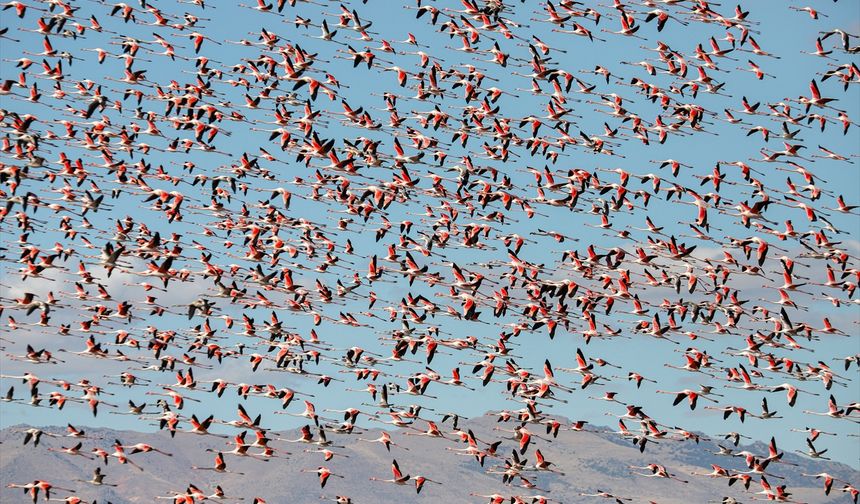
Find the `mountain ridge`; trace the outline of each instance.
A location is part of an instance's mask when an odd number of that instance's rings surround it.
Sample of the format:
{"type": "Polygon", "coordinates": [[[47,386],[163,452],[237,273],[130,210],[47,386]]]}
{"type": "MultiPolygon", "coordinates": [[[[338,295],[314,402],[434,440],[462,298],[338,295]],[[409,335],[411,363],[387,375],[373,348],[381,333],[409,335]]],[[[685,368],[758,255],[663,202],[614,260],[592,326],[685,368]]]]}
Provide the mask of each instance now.
{"type": "MultiPolygon", "coordinates": [[[[544,425],[527,427],[539,436],[523,457],[532,466],[537,448],[565,477],[543,471],[523,474],[538,488],[530,490],[519,486],[502,486],[500,474],[486,474],[510,455],[517,442],[506,437],[497,452],[502,458],[488,458],[482,468],[473,457],[457,455],[451,449],[463,448],[450,433],[450,424],[441,427],[448,440],[417,436],[418,429],[387,430],[395,444],[388,453],[381,444],[357,440],[377,438],[383,430],[378,428],[363,429],[360,435],[339,435],[327,430],[328,440],[334,445],[348,447],[349,457],[337,456],[325,463],[321,453],[305,453],[319,446],[273,440],[269,445],[292,453],[285,459],[259,461],[228,454],[230,439],[179,433],[172,439],[167,432],[144,432],[88,427],[81,452],[88,452],[95,445],[110,451],[115,438],[126,444],[144,442],[173,454],[169,457],[155,453],[138,453],[129,457],[144,470],[118,465],[115,458],[106,465],[46,449],[72,446],[79,441],[69,437],[55,438],[44,434],[38,447],[22,445],[24,424],[0,430],[0,442],[3,446],[0,467],[3,486],[0,497],[5,502],[29,502],[20,490],[5,488],[8,483],[26,483],[38,474],[56,486],[74,489],[79,497],[117,504],[148,502],[185,490],[184,485],[193,484],[211,494],[219,482],[227,495],[223,502],[242,496],[247,502],[257,495],[271,502],[311,503],[346,494],[356,502],[456,502],[462,486],[467,485],[471,493],[529,497],[541,494],[563,503],[601,502],[600,498],[579,495],[604,491],[640,502],[651,500],[661,503],[704,502],[728,495],[746,503],[760,489],[757,476],[746,493],[739,482],[730,488],[725,478],[691,478],[691,473],[709,473],[713,462],[735,473],[744,470],[743,457],[716,456],[718,442],[703,438],[694,450],[694,441],[667,440],[647,443],[643,454],[636,445],[603,427],[580,431],[561,430],[555,439],[545,433],[544,425]],[[370,481],[370,477],[389,479],[391,461],[400,457],[403,474],[420,475],[445,484],[427,484],[419,495],[412,485],[399,486],[370,481]],[[690,483],[634,475],[628,466],[643,466],[659,460],[674,475],[690,483]],[[228,470],[245,474],[190,470],[191,466],[212,467],[214,454],[205,450],[220,450],[225,453],[228,470]],[[302,474],[300,470],[314,470],[322,464],[344,479],[332,477],[321,490],[315,474],[302,474]],[[103,468],[106,483],[120,485],[95,487],[86,483],[96,466],[103,468]],[[421,459],[406,454],[421,451],[421,459]]],[[[823,482],[801,475],[827,472],[841,480],[856,482],[860,473],[844,464],[785,453],[780,462],[770,465],[768,478],[772,486],[785,484],[799,502],[851,503],[849,496],[840,494],[843,483],[835,482],[830,497],[824,497],[823,482]]],[[[495,417],[487,416],[460,420],[460,428],[473,430],[479,440],[495,429],[510,429],[514,422],[496,422],[495,417]]],[[[769,446],[760,442],[736,447],[727,442],[721,445],[766,456],[769,446]]],[[[280,433],[283,439],[297,439],[298,428],[280,433]]],[[[44,432],[66,434],[60,427],[43,427],[44,432]]],[[[220,425],[214,432],[240,432],[220,425]]],[[[478,496],[466,502],[486,502],[478,496]]],[[[332,448],[333,452],[347,454],[346,450],[332,448]]]]}

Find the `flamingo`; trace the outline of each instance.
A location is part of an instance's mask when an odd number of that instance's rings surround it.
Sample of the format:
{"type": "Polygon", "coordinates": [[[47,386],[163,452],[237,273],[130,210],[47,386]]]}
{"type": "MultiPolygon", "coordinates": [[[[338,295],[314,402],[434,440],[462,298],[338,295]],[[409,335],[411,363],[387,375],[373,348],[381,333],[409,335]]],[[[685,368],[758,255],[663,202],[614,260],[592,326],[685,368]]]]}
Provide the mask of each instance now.
{"type": "MultiPolygon", "coordinates": [[[[47,453],[100,462],[87,485],[108,486],[119,498],[181,502],[278,499],[262,487],[243,486],[228,496],[227,458],[237,456],[257,475],[291,443],[327,463],[342,456],[376,474],[380,466],[363,455],[362,442],[396,445],[405,468],[454,460],[487,473],[486,481],[450,487],[450,478],[402,474],[395,460],[389,484],[443,485],[453,501],[471,495],[497,503],[548,502],[548,479],[571,483],[570,461],[544,457],[585,431],[649,454],[651,464],[629,467],[634,475],[672,480],[673,448],[741,459],[747,467],[690,474],[691,500],[710,490],[709,479],[734,486],[751,498],[791,502],[798,473],[772,474],[792,451],[818,458],[813,475],[857,500],[852,484],[829,477],[828,457],[842,462],[860,404],[836,402],[837,390],[854,386],[857,357],[835,354],[830,339],[852,335],[857,297],[856,209],[846,188],[857,186],[857,173],[827,167],[856,161],[849,108],[858,79],[856,35],[836,26],[853,20],[833,6],[734,7],[705,2],[645,2],[646,8],[552,0],[531,13],[502,1],[463,0],[456,8],[424,2],[373,11],[352,0],[331,9],[316,0],[260,0],[235,6],[183,0],[178,4],[5,1],[0,37],[11,73],[1,80],[0,232],[4,233],[2,282],[4,415],[21,424],[32,411],[57,428],[22,426],[27,483],[10,483],[34,499],[82,502],[73,492],[58,498],[39,457],[47,453]],[[151,480],[139,458],[151,452],[175,480],[198,452],[213,453],[204,487],[185,481],[159,496],[151,485],[132,497],[127,486],[106,483],[101,463],[135,467],[138,481],[151,480]],[[107,408],[133,428],[167,430],[144,442],[102,444],[79,413],[107,408]],[[686,406],[769,422],[768,436],[692,430],[686,406]],[[777,32],[790,33],[809,57],[803,65],[782,65],[789,55],[777,32]],[[177,431],[214,442],[180,452],[177,431]],[[827,410],[798,410],[797,402],[829,395],[827,410]],[[618,418],[617,427],[601,430],[588,424],[603,413],[618,418]],[[776,412],[770,394],[783,392],[790,410],[776,412]],[[741,440],[770,442],[767,455],[742,445],[741,440]],[[779,85],[810,87],[788,98],[779,85]],[[832,425],[800,427],[819,415],[832,425]],[[693,376],[696,381],[673,388],[671,381],[693,376]],[[574,403],[583,420],[566,420],[574,403]],[[387,425],[374,434],[365,420],[387,425]],[[243,34],[225,38],[221,25],[243,34]]],[[[322,488],[334,473],[320,465],[315,469],[287,468],[278,475],[289,485],[315,472],[322,488]]],[[[602,490],[586,489],[579,498],[631,500],[602,490]]],[[[351,496],[322,497],[349,504],[351,496]]]]}

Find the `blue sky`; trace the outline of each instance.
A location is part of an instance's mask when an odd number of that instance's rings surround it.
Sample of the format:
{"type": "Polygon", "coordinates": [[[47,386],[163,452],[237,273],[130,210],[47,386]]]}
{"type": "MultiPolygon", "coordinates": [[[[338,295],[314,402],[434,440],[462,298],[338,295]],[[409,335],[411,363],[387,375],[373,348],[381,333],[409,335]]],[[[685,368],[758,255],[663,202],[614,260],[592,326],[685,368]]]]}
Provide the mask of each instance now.
{"type": "MultiPolygon", "coordinates": [[[[549,357],[555,367],[573,367],[575,349],[581,347],[588,356],[602,357],[624,369],[600,370],[606,376],[634,371],[659,382],[659,386],[646,382],[640,391],[623,379],[616,379],[601,387],[592,387],[565,397],[569,403],[552,406],[552,414],[614,426],[615,421],[604,413],[621,414],[624,407],[590,400],[588,396],[599,396],[605,391],[616,391],[621,401],[642,405],[651,416],[666,425],[675,425],[712,434],[735,430],[758,440],[767,440],[776,431],[782,449],[804,449],[804,434],[787,432],[788,428],[812,425],[841,434],[860,434],[857,424],[810,417],[800,412],[805,409],[820,411],[826,410],[826,394],[819,384],[800,384],[803,388],[822,393],[821,397],[802,396],[794,408],[786,406],[783,394],[768,394],[771,407],[786,417],[782,420],[762,421],[753,418],[740,425],[734,418],[725,423],[718,412],[697,409],[694,414],[684,407],[671,408],[671,396],[652,393],[657,388],[675,390],[694,387],[701,382],[700,377],[667,368],[663,364],[682,364],[683,356],[674,350],[685,348],[687,342],[676,345],[629,333],[630,321],[636,318],[617,314],[610,317],[599,315],[597,319],[625,329],[625,339],[593,340],[587,347],[580,336],[560,330],[555,339],[550,341],[543,330],[523,334],[511,342],[517,363],[538,372],[544,359],[549,357]]],[[[754,35],[763,49],[781,55],[781,60],[736,52],[729,55],[739,60],[719,63],[731,73],[708,71],[717,80],[726,80],[725,92],[732,98],[700,94],[696,102],[721,115],[724,107],[740,108],[742,95],[752,102],[770,103],[808,94],[809,81],[828,68],[826,61],[799,52],[813,50],[816,32],[838,26],[852,33],[860,31],[856,6],[848,2],[820,2],[820,9],[830,17],[815,21],[807,15],[789,10],[783,5],[750,5],[754,19],[761,22],[754,28],[761,32],[754,35]],[[779,77],[758,82],[751,73],[735,71],[735,67],[744,66],[747,59],[754,59],[765,71],[779,77]]],[[[759,148],[782,149],[779,139],[773,137],[766,145],[758,133],[747,137],[745,129],[708,117],[707,133],[681,137],[673,136],[662,146],[653,141],[648,147],[631,138],[616,148],[625,158],[592,155],[581,150],[568,150],[553,167],[560,174],[569,168],[608,169],[621,168],[637,174],[658,173],[668,181],[669,175],[665,169],[661,173],[653,160],[675,158],[694,167],[683,170],[676,182],[691,186],[699,186],[695,175],[707,174],[717,161],[758,159],[759,148]]],[[[364,106],[378,120],[385,120],[387,113],[375,109],[385,107],[382,98],[371,94],[387,90],[409,95],[415,91],[398,89],[393,72],[380,73],[361,67],[353,70],[351,62],[341,58],[334,45],[310,38],[319,34],[318,28],[298,29],[276,17],[220,3],[196,14],[215,20],[231,19],[230,23],[201,21],[204,33],[217,40],[255,39],[256,35],[247,35],[264,27],[313,52],[319,52],[325,68],[338,77],[343,85],[338,94],[354,107],[364,106]]],[[[712,35],[721,36],[722,31],[693,24],[684,28],[670,21],[663,33],[657,34],[654,25],[644,23],[639,32],[648,37],[648,41],[594,33],[610,41],[592,43],[582,38],[551,32],[547,24],[528,21],[528,32],[534,33],[550,46],[563,49],[566,53],[553,53],[555,65],[572,72],[588,70],[600,65],[607,67],[626,84],[635,76],[650,81],[666,83],[665,77],[651,78],[641,68],[618,63],[653,58],[655,53],[641,49],[641,45],[653,48],[659,39],[689,56],[698,42],[707,47],[707,39],[712,35]]],[[[373,2],[357,7],[362,18],[371,20],[374,41],[366,44],[371,47],[379,47],[381,39],[390,40],[398,50],[414,50],[396,42],[406,39],[410,31],[426,51],[447,65],[458,59],[478,65],[494,80],[491,84],[507,90],[529,87],[529,80],[508,75],[513,69],[502,69],[488,63],[473,61],[490,57],[484,54],[473,58],[442,47],[447,45],[458,47],[460,42],[437,33],[429,23],[414,21],[415,12],[386,2],[373,2]]],[[[540,207],[537,211],[546,214],[527,221],[522,213],[511,215],[520,221],[505,227],[505,231],[526,235],[537,228],[557,230],[578,238],[579,242],[558,245],[547,238],[530,237],[539,243],[526,245],[522,256],[534,263],[555,264],[564,248],[577,249],[582,253],[589,242],[607,247],[624,246],[630,253],[635,245],[602,235],[602,231],[585,225],[600,222],[593,216],[540,207]]],[[[215,146],[234,155],[233,159],[218,155],[195,152],[179,157],[155,152],[146,157],[155,166],[161,164],[179,174],[176,164],[189,160],[197,164],[201,173],[217,174],[220,166],[234,162],[242,151],[255,154],[260,145],[287,162],[266,165],[284,179],[313,177],[313,171],[295,163],[292,154],[277,154],[273,144],[266,144],[266,135],[249,131],[247,124],[226,123],[231,137],[216,139],[215,146]]],[[[350,375],[334,375],[347,381],[323,389],[310,380],[265,371],[250,375],[247,361],[230,362],[224,369],[228,380],[258,383],[273,383],[313,394],[317,409],[346,407],[368,400],[365,395],[343,391],[345,387],[362,388],[365,384],[352,381],[350,375]]],[[[793,322],[806,321],[816,327],[821,327],[821,317],[825,315],[853,337],[824,336],[822,341],[809,344],[816,353],[803,353],[803,359],[813,361],[819,359],[838,367],[842,364],[830,360],[860,351],[857,340],[858,307],[835,310],[827,301],[812,304],[808,312],[792,312],[793,322]]],[[[451,410],[470,417],[505,408],[518,409],[521,404],[507,400],[502,384],[496,383],[482,389],[476,381],[469,383],[478,386],[476,392],[432,385],[427,393],[440,396],[438,400],[398,399],[404,403],[421,402],[439,413],[451,410]]],[[[95,420],[79,405],[71,405],[60,414],[54,410],[3,404],[0,425],[5,426],[21,423],[98,425],[132,429],[148,428],[134,417],[101,414],[95,420]]],[[[108,227],[112,221],[127,214],[133,215],[164,235],[174,232],[192,233],[201,221],[201,216],[188,215],[186,223],[168,225],[160,213],[131,206],[143,199],[126,197],[113,211],[88,216],[96,227],[108,227]]],[[[387,356],[390,351],[389,342],[380,341],[381,333],[397,326],[387,323],[380,326],[346,330],[335,324],[324,322],[317,330],[320,338],[341,349],[357,344],[387,356]]],[[[826,189],[845,194],[849,204],[857,203],[860,175],[855,164],[819,160],[809,164],[826,189]]],[[[102,80],[107,76],[116,78],[121,75],[121,61],[115,60],[96,66],[92,53],[81,53],[86,59],[64,67],[65,72],[76,79],[87,78],[104,83],[113,99],[121,96],[122,84],[102,80]]],[[[68,356],[70,365],[33,369],[38,376],[67,379],[88,376],[95,380],[106,380],[100,375],[115,374],[124,368],[119,365],[94,362],[68,356]]],[[[421,258],[422,264],[430,264],[430,269],[450,277],[450,268],[441,262],[453,260],[463,266],[507,259],[504,248],[498,247],[494,250],[479,251],[460,249],[445,250],[445,257],[421,258]]],[[[824,134],[808,127],[800,134],[810,154],[819,143],[840,154],[856,154],[858,150],[856,126],[844,137],[832,123],[824,134]]],[[[654,201],[648,213],[657,224],[666,226],[668,231],[677,235],[690,232],[680,221],[695,218],[694,207],[654,201]]],[[[442,332],[450,337],[478,336],[483,342],[492,343],[503,328],[490,324],[471,324],[439,315],[429,323],[440,326],[442,332]]],[[[24,24],[5,15],[2,25],[11,27],[10,36],[21,39],[22,44],[0,43],[0,53],[4,59],[18,58],[22,47],[34,52],[39,51],[41,37],[35,34],[17,31],[18,27],[32,27],[36,18],[29,13],[24,24]]],[[[581,117],[571,129],[571,135],[581,130],[593,135],[602,133],[604,120],[617,127],[617,120],[594,110],[600,107],[586,101],[571,101],[567,104],[581,117]]],[[[634,93],[634,88],[621,84],[605,85],[601,77],[581,72],[580,78],[626,97],[625,106],[650,122],[658,109],[634,93]]],[[[192,75],[176,73],[181,69],[190,70],[188,62],[169,63],[163,56],[145,55],[152,63],[140,62],[136,68],[146,68],[148,80],[163,83],[170,79],[192,80],[192,75]]],[[[530,114],[543,114],[546,98],[519,92],[517,97],[503,96],[498,103],[507,117],[524,117],[530,114]]],[[[505,164],[481,160],[480,164],[494,166],[511,176],[516,186],[525,187],[534,182],[532,176],[524,170],[528,167],[542,169],[546,161],[538,158],[513,157],[505,164]]],[[[395,302],[408,291],[429,294],[433,292],[418,283],[410,289],[404,280],[388,276],[386,282],[374,283],[372,288],[382,300],[395,302]]],[[[235,410],[235,395],[218,401],[199,393],[191,395],[207,399],[202,403],[188,405],[187,413],[214,414],[224,418],[232,418],[235,410]]],[[[391,136],[343,127],[335,117],[328,116],[323,130],[327,138],[354,138],[360,135],[384,139],[381,150],[392,151],[391,136]]],[[[270,415],[274,404],[258,397],[245,401],[248,412],[263,412],[265,421],[273,430],[299,426],[301,421],[285,416],[270,415]]],[[[151,27],[124,25],[106,17],[106,7],[82,1],[81,12],[95,12],[103,24],[111,29],[121,29],[142,39],[151,39],[151,27]]],[[[207,40],[203,52],[219,63],[232,63],[254,54],[248,49],[228,44],[216,47],[207,40]]],[[[845,92],[831,80],[821,85],[822,94],[839,97],[838,107],[855,116],[859,110],[856,85],[845,92]]],[[[322,214],[320,204],[294,198],[290,213],[333,226],[340,214],[322,214]]],[[[715,342],[694,341],[695,346],[708,350],[726,366],[735,366],[745,360],[719,353],[727,346],[740,346],[743,341],[741,336],[731,336],[730,344],[717,334],[715,342]]],[[[342,235],[332,234],[342,241],[349,237],[359,254],[372,253],[383,255],[392,235],[383,244],[375,244],[371,233],[350,232],[342,235]]],[[[850,437],[851,442],[824,442],[834,459],[857,467],[860,459],[860,445],[850,437]]],[[[847,248],[857,255],[859,224],[856,217],[833,215],[832,222],[846,233],[838,237],[847,248]]],[[[58,118],[61,114],[42,105],[33,105],[0,96],[0,107],[18,112],[58,118]]],[[[201,293],[195,287],[172,284],[170,293],[159,293],[161,302],[180,305],[191,301],[201,293]]],[[[763,392],[725,391],[724,404],[740,404],[757,413],[763,392]]],[[[733,222],[733,218],[712,211],[713,226],[726,232],[714,231],[715,236],[746,236],[752,233],[733,222]]],[[[751,163],[771,188],[785,188],[782,182],[790,173],[776,170],[784,164],[751,163]]],[[[460,362],[474,362],[481,357],[460,353],[438,355],[430,366],[445,375],[460,362]]],[[[30,332],[43,345],[55,348],[79,349],[84,341],[30,332]]],[[[769,210],[768,217],[780,223],[790,217],[798,228],[806,229],[807,225],[800,210],[780,207],[769,210]]],[[[69,46],[79,48],[108,47],[110,35],[95,36],[89,31],[85,40],[56,42],[57,47],[69,46]]],[[[162,320],[136,320],[132,326],[137,330],[151,323],[161,328],[185,328],[189,325],[182,316],[167,316],[162,320]]],[[[416,202],[407,206],[392,206],[389,218],[394,224],[404,219],[418,220],[413,214],[422,211],[423,205],[416,202]]],[[[279,316],[286,324],[305,336],[311,329],[308,317],[291,316],[287,311],[280,311],[279,316]]],[[[613,226],[644,226],[644,212],[613,214],[613,226]]],[[[860,393],[854,380],[847,388],[836,386],[833,391],[842,404],[860,399],[860,393]]],[[[432,109],[433,104],[402,100],[398,104],[401,115],[432,109]]],[[[545,13],[529,14],[531,10],[540,10],[536,2],[517,5],[516,20],[544,17],[545,13]]],[[[751,297],[774,299],[775,293],[752,282],[745,286],[751,297]]],[[[348,269],[335,270],[321,277],[331,287],[338,278],[347,279],[353,275],[348,269]]],[[[720,257],[719,244],[698,243],[701,257],[720,257]]],[[[320,95],[313,106],[340,113],[340,104],[320,95]]],[[[123,295],[139,298],[139,292],[127,289],[114,280],[111,293],[120,300],[123,295]]],[[[295,11],[318,22],[320,7],[301,4],[295,11]]],[[[126,392],[114,389],[118,396],[108,401],[123,402],[127,396],[142,401],[144,389],[126,392]]],[[[227,94],[233,103],[242,103],[241,92],[222,84],[215,84],[216,89],[227,94]]],[[[389,369],[398,374],[421,371],[423,364],[404,363],[389,369]]],[[[19,288],[16,277],[7,273],[4,277],[4,297],[19,288]]],[[[396,64],[415,70],[416,55],[396,55],[396,64]]],[[[21,363],[5,361],[2,373],[16,374],[29,368],[21,363]]],[[[54,232],[30,237],[43,245],[51,246],[60,236],[54,232]]],[[[296,282],[312,287],[314,279],[313,272],[296,271],[296,282]]],[[[156,383],[173,384],[173,375],[146,373],[146,377],[156,383]]],[[[217,370],[196,369],[195,374],[200,381],[223,374],[217,370]]],[[[365,310],[365,299],[349,300],[343,311],[365,310]]],[[[68,289],[72,286],[54,283],[39,285],[41,295],[52,289],[68,289]]],[[[525,58],[527,51],[505,40],[505,49],[525,58]]],[[[618,19],[603,19],[598,28],[618,29],[618,19]]],[[[738,187],[728,187],[723,191],[733,199],[744,199],[738,187]]],[[[10,64],[3,64],[3,78],[13,78],[18,72],[10,64]]],[[[180,54],[189,54],[189,40],[176,38],[173,42],[186,48],[176,50],[180,54]]],[[[648,293],[657,302],[664,297],[677,298],[672,291],[648,293]]],[[[723,167],[729,181],[739,181],[739,174],[729,167],[723,167]]],[[[68,148],[53,146],[48,148],[48,159],[56,159],[58,152],[68,148]]],[[[6,348],[11,353],[19,353],[24,342],[17,340],[6,348]]],[[[219,300],[218,307],[236,316],[241,312],[219,300]]],[[[617,175],[600,171],[601,181],[617,182],[617,175]]],[[[451,146],[449,159],[456,159],[467,151],[451,146]]],[[[356,270],[363,273],[366,268],[362,257],[354,257],[356,270]]],[[[246,112],[249,119],[271,120],[260,112],[246,112]]],[[[579,381],[577,376],[558,373],[565,383],[579,381]]],[[[256,310],[254,316],[259,323],[268,316],[268,311],[256,310]]],[[[744,119],[753,124],[776,124],[761,118],[744,119]]],[[[382,171],[367,170],[371,177],[390,178],[382,171]]],[[[51,92],[48,81],[39,81],[39,86],[46,95],[51,92]]],[[[325,363],[320,369],[334,374],[340,369],[325,363]]],[[[425,173],[429,166],[415,166],[412,175],[425,173]]],[[[336,38],[341,41],[353,33],[341,29],[336,38]]],[[[76,321],[76,315],[59,312],[54,320],[62,320],[65,315],[76,321]]],[[[468,151],[476,151],[480,143],[473,138],[468,147],[468,151]]],[[[249,194],[249,202],[264,198],[265,193],[249,194]]],[[[447,99],[444,104],[462,106],[462,100],[447,99]]],[[[278,185],[255,180],[253,184],[271,188],[278,185]]],[[[799,253],[798,247],[791,247],[784,254],[791,256],[799,253]]],[[[448,132],[436,134],[443,141],[451,140],[448,132]]],[[[440,9],[444,4],[457,10],[460,4],[439,2],[440,9]]],[[[147,106],[161,113],[160,105],[149,102],[147,106]]],[[[327,309],[327,314],[335,316],[341,307],[327,309]]],[[[839,54],[839,63],[852,60],[847,55],[839,54]]],[[[152,144],[163,145],[163,139],[146,139],[152,144]]],[[[461,372],[465,375],[471,366],[460,363],[461,372]]],[[[323,11],[336,12],[338,8],[334,3],[323,11]]],[[[357,49],[366,45],[356,41],[348,41],[357,49]]],[[[798,175],[790,174],[796,184],[802,181],[798,175]]],[[[491,320],[489,310],[485,308],[484,320],[491,320]]],[[[181,12],[172,3],[166,10],[181,12]]],[[[729,5],[722,5],[718,10],[729,12],[729,5]]],[[[293,11],[288,9],[287,22],[293,18],[293,11]]],[[[390,60],[392,56],[381,53],[380,58],[390,60]]],[[[528,68],[516,68],[518,72],[529,73],[528,68]]],[[[283,82],[280,90],[289,89],[289,84],[283,82]]],[[[4,390],[12,382],[3,379],[4,390]]],[[[403,384],[403,379],[393,378],[389,380],[403,384]]],[[[19,394],[26,388],[17,383],[19,394]]],[[[72,260],[67,266],[76,266],[78,261],[72,260]]],[[[108,112],[114,119],[119,120],[115,112],[108,112]]],[[[821,264],[814,264],[818,275],[821,264]]],[[[764,380],[770,385],[780,381],[764,380]]],[[[243,262],[235,258],[225,262],[243,262]]],[[[571,98],[586,99],[581,94],[571,98]]],[[[853,368],[850,377],[857,379],[853,368]]],[[[334,21],[329,17],[329,25],[333,27],[334,21]]],[[[235,342],[240,338],[233,337],[228,341],[235,342]]],[[[25,317],[13,314],[20,321],[25,317]]],[[[220,328],[220,321],[212,321],[220,328]]],[[[75,156],[82,155],[78,148],[75,156]]],[[[110,50],[119,51],[115,45],[110,50]]]]}

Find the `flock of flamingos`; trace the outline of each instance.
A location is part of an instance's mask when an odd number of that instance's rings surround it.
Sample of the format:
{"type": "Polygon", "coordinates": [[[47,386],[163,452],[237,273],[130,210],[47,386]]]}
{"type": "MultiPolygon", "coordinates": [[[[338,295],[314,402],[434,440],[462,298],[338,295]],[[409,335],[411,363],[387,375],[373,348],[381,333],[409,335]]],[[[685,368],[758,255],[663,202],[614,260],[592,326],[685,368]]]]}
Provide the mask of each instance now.
{"type": "MultiPolygon", "coordinates": [[[[44,424],[69,425],[65,433],[29,426],[20,432],[21,442],[77,460],[88,482],[55,481],[48,467],[22,481],[3,481],[26,501],[81,502],[74,485],[107,486],[118,471],[144,471],[154,457],[170,456],[173,438],[191,435],[224,437],[225,450],[198,454],[177,487],[205,473],[228,474],[239,457],[294,479],[317,478],[329,501],[352,503],[340,439],[384,427],[374,447],[392,461],[365,485],[399,485],[403,503],[434,492],[447,481],[409,468],[423,454],[396,448],[403,433],[427,436],[499,480],[496,494],[461,488],[462,502],[558,503],[541,485],[551,474],[577,487],[563,460],[544,457],[556,436],[575,436],[595,423],[574,419],[594,411],[649,462],[631,461],[627,491],[581,492],[583,501],[644,502],[634,491],[638,478],[662,478],[669,496],[703,478],[718,479],[740,500],[798,502],[779,475],[786,443],[819,460],[859,443],[858,264],[857,85],[858,20],[844,17],[844,4],[822,0],[817,9],[769,1],[735,5],[697,0],[445,0],[391,1],[283,0],[245,5],[209,0],[127,0],[13,0],[2,3],[0,113],[0,206],[4,425],[32,410],[44,424]],[[692,475],[647,457],[652,444],[695,443],[705,437],[720,440],[725,463],[692,475]],[[144,430],[161,429],[159,445],[94,439],[84,432],[89,418],[103,426],[107,414],[125,414],[144,430]],[[502,428],[478,436],[469,428],[470,401],[489,406],[502,428]],[[296,446],[319,454],[317,467],[294,467],[288,460],[296,446]],[[769,452],[737,451],[740,438],[770,439],[769,452]],[[727,433],[700,432],[699,421],[721,417],[727,433]]],[[[142,496],[141,502],[314,502],[320,496],[265,496],[265,489],[191,484],[183,491],[142,496]]],[[[858,503],[858,484],[822,473],[805,476],[821,489],[819,502],[845,494],[858,503]]]]}

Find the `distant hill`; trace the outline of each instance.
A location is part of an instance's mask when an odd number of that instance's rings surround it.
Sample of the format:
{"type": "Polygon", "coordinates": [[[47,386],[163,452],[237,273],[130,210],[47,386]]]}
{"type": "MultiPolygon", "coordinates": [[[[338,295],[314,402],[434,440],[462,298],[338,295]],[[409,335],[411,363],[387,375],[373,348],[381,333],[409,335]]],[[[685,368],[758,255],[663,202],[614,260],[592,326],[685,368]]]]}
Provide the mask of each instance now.
{"type": "MultiPolygon", "coordinates": [[[[666,441],[648,444],[644,453],[612,432],[562,432],[550,442],[538,439],[526,455],[533,464],[535,447],[539,449],[566,474],[532,473],[531,481],[542,490],[503,486],[500,475],[486,474],[486,470],[502,461],[488,458],[483,468],[471,457],[457,455],[445,448],[463,448],[451,435],[449,440],[407,435],[403,429],[389,432],[396,443],[423,456],[406,456],[403,448],[393,447],[389,454],[381,444],[361,442],[356,438],[377,439],[380,429],[349,436],[328,433],[329,440],[350,450],[333,449],[349,455],[323,464],[321,454],[303,452],[316,446],[275,441],[270,445],[292,452],[288,458],[262,461],[227,455],[228,469],[245,475],[190,470],[191,465],[211,467],[214,454],[204,451],[208,448],[230,450],[228,439],[187,434],[147,433],[101,429],[88,430],[84,444],[84,452],[97,445],[109,450],[115,438],[126,444],[144,442],[174,454],[171,458],[151,452],[132,456],[144,472],[111,459],[107,468],[100,462],[50,451],[47,447],[73,446],[76,439],[43,437],[39,447],[22,446],[23,435],[17,426],[0,431],[0,474],[3,485],[0,496],[3,503],[28,502],[21,490],[5,488],[8,483],[26,483],[38,474],[55,485],[75,489],[79,497],[118,504],[156,502],[155,496],[168,496],[173,491],[182,491],[189,482],[210,493],[219,482],[229,497],[263,497],[270,503],[319,503],[321,496],[350,495],[356,503],[399,502],[461,502],[464,489],[478,494],[528,495],[543,494],[565,503],[603,502],[599,498],[579,496],[601,490],[645,502],[674,503],[706,502],[730,495],[745,503],[753,497],[726,481],[689,474],[710,472],[712,462],[734,471],[745,470],[742,458],[710,455],[718,450],[715,443],[703,440],[698,448],[692,442],[666,441]],[[420,474],[444,484],[427,484],[419,496],[413,488],[369,481],[369,477],[391,478],[390,461],[399,456],[404,473],[420,474]],[[644,465],[659,460],[674,474],[690,483],[631,475],[628,465],[644,465]],[[320,490],[315,474],[301,474],[300,469],[314,469],[322,464],[346,479],[331,478],[325,489],[320,490]],[[95,487],[77,480],[88,480],[98,464],[107,475],[105,481],[118,487],[95,487]]],[[[786,484],[799,502],[850,503],[837,482],[830,497],[824,497],[821,482],[800,475],[825,472],[856,484],[860,474],[846,465],[814,460],[787,453],[782,460],[791,464],[773,464],[768,471],[785,479],[769,478],[772,485],[786,484]]],[[[497,424],[493,416],[461,421],[461,429],[471,428],[478,438],[496,428],[512,428],[512,423],[497,424]]],[[[768,447],[759,443],[738,448],[765,455],[768,447]]],[[[504,442],[498,452],[507,457],[515,445],[514,440],[504,442]]],[[[296,439],[298,431],[283,433],[284,439],[296,439]]],[[[756,480],[750,488],[752,493],[762,490],[756,480]]],[[[46,432],[62,432],[48,426],[46,432]]],[[[477,496],[471,502],[485,501],[477,496]]]]}

